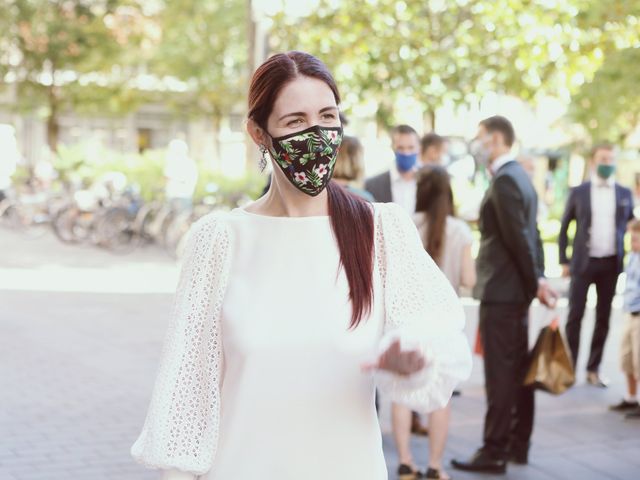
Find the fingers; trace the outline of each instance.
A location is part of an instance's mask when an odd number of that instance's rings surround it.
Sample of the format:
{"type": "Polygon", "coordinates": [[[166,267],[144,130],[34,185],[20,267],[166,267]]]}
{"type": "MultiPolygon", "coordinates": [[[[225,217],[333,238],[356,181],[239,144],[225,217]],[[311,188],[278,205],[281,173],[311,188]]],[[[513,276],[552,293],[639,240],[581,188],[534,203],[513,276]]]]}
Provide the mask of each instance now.
{"type": "Polygon", "coordinates": [[[426,366],[426,360],[423,353],[419,350],[415,349],[402,352],[400,340],[395,340],[389,346],[379,357],[376,361],[363,363],[361,366],[361,371],[366,372],[370,372],[376,370],[383,370],[402,375],[410,375],[422,369],[426,366]]]}
{"type": "Polygon", "coordinates": [[[373,371],[378,369],[379,367],[379,362],[377,361],[375,362],[371,362],[363,363],[360,368],[361,368],[361,371],[365,373],[373,371]]]}

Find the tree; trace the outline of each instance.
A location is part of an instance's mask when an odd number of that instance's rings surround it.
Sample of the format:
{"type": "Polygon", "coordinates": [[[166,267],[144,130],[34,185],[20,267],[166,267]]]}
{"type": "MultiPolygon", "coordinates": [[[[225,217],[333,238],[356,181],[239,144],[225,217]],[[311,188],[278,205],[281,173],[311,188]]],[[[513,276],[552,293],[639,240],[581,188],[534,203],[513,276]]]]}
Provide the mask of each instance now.
{"type": "Polygon", "coordinates": [[[583,126],[593,142],[607,139],[624,144],[633,131],[640,126],[640,97],[637,92],[640,81],[640,40],[640,3],[621,0],[600,1],[594,0],[579,16],[582,28],[595,34],[599,39],[599,49],[600,65],[592,78],[586,78],[584,83],[572,98],[569,116],[583,126]]]}
{"type": "Polygon", "coordinates": [[[0,0],[0,9],[7,26],[0,32],[4,73],[3,83],[15,88],[18,109],[34,111],[46,105],[47,141],[52,152],[57,150],[59,129],[58,120],[60,113],[67,109],[75,109],[90,105],[95,109],[100,106],[100,112],[119,111],[125,108],[131,96],[119,98],[118,94],[123,91],[128,79],[122,70],[117,68],[118,62],[128,50],[130,41],[137,37],[136,27],[129,24],[129,16],[136,6],[133,2],[121,2],[110,0],[52,0],[0,0]]]}
{"type": "MultiPolygon", "coordinates": [[[[184,91],[169,98],[171,102],[181,113],[204,114],[213,118],[214,132],[218,132],[220,119],[229,114],[240,104],[246,92],[248,73],[247,6],[244,0],[165,0],[159,15],[162,37],[157,49],[149,62],[149,70],[155,75],[177,79],[184,84],[184,91]]],[[[216,135],[216,147],[219,147],[216,135]]]]}
{"type": "Polygon", "coordinates": [[[640,69],[635,66],[640,65],[640,47],[628,48],[610,53],[605,59],[603,64],[591,81],[586,83],[574,97],[570,112],[571,117],[585,127],[591,138],[596,141],[607,139],[625,144],[626,140],[640,125],[640,96],[637,89],[640,84],[640,69]]]}
{"type": "Polygon", "coordinates": [[[596,40],[580,29],[577,4],[581,1],[554,2],[529,0],[457,0],[453,1],[435,0],[355,0],[348,2],[321,0],[317,9],[302,19],[290,20],[284,12],[274,18],[273,45],[277,50],[301,49],[320,56],[332,69],[341,85],[348,91],[347,100],[374,99],[387,111],[398,95],[410,96],[419,102],[434,125],[436,108],[448,102],[460,104],[476,100],[488,91],[510,93],[524,99],[531,99],[543,94],[556,94],[570,86],[574,74],[590,75],[597,63],[596,40]]]}

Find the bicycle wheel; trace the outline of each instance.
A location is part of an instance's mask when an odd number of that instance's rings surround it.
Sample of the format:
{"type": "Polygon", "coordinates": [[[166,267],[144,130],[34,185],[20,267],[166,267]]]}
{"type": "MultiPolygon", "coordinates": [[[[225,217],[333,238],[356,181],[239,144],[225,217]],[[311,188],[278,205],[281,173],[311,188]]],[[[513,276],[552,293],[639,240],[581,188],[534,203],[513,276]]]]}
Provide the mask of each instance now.
{"type": "Polygon", "coordinates": [[[52,225],[56,237],[64,243],[71,244],[76,244],[80,242],[80,238],[76,237],[75,227],[80,213],[76,207],[66,207],[58,211],[53,220],[52,225]]]}
{"type": "Polygon", "coordinates": [[[193,221],[192,214],[189,212],[184,212],[174,217],[172,222],[168,225],[164,231],[163,241],[163,245],[168,254],[174,258],[177,258],[177,248],[180,242],[180,240],[188,231],[193,221]]]}
{"type": "Polygon", "coordinates": [[[9,205],[4,208],[3,207],[2,220],[3,225],[12,230],[17,230],[21,231],[25,228],[23,220],[21,213],[16,205],[9,205]]]}
{"type": "Polygon", "coordinates": [[[135,218],[126,208],[116,207],[106,211],[96,223],[94,232],[97,244],[115,253],[129,253],[135,249],[139,244],[141,238],[134,229],[134,222],[135,218]]]}

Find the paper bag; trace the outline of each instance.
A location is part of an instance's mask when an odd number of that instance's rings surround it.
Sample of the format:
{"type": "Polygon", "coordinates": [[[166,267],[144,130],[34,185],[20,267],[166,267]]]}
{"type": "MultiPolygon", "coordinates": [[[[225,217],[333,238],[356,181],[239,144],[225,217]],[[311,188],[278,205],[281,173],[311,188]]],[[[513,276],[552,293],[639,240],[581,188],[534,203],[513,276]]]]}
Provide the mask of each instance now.
{"type": "Polygon", "coordinates": [[[575,373],[571,358],[566,345],[558,328],[557,321],[553,321],[551,325],[543,328],[540,333],[533,349],[530,354],[529,363],[524,381],[525,385],[554,394],[561,394],[571,387],[575,381],[575,373]]]}

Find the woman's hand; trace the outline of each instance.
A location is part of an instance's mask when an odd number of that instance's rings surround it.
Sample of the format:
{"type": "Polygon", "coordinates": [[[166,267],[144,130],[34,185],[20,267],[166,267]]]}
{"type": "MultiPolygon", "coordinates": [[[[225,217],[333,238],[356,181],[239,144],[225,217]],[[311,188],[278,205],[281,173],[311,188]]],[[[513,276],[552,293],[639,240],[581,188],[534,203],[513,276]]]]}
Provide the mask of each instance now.
{"type": "Polygon", "coordinates": [[[425,356],[420,350],[416,349],[401,351],[400,339],[396,339],[379,357],[376,362],[370,363],[363,365],[363,370],[368,371],[379,369],[388,371],[400,375],[411,375],[423,369],[427,363],[425,356]]]}

